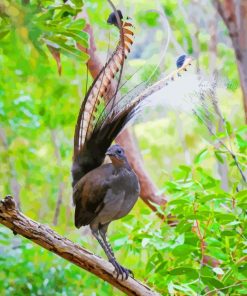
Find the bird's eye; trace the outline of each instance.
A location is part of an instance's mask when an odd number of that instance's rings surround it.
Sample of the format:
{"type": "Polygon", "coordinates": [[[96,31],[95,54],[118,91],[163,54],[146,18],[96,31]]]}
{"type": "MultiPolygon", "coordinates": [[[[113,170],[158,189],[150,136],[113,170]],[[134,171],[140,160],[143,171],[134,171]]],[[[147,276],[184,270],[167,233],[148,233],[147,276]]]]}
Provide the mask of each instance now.
{"type": "Polygon", "coordinates": [[[122,150],[118,149],[117,152],[120,156],[122,154],[122,150]]]}

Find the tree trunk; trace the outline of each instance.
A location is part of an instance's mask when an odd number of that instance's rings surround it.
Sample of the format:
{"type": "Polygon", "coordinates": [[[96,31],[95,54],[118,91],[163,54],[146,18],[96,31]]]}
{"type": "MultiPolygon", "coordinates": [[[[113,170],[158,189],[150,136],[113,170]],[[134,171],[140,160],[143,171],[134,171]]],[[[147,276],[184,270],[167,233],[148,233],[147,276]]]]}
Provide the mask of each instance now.
{"type": "Polygon", "coordinates": [[[213,0],[213,3],[228,29],[235,53],[239,73],[243,96],[243,102],[245,114],[245,121],[247,124],[247,1],[245,0],[233,1],[235,0],[213,0]]]}

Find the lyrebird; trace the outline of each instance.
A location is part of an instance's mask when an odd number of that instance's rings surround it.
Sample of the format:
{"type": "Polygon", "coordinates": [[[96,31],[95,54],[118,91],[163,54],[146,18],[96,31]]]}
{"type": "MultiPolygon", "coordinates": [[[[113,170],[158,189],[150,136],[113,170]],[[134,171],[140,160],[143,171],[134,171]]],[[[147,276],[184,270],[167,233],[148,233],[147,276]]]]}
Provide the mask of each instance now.
{"type": "MultiPolygon", "coordinates": [[[[127,279],[132,272],[119,264],[116,260],[111,247],[106,238],[106,233],[109,225],[112,221],[120,218],[128,214],[138,199],[140,189],[138,179],[128,162],[123,148],[118,145],[110,146],[117,136],[127,124],[140,110],[141,105],[148,95],[147,89],[133,100],[127,100],[123,103],[120,99],[116,101],[116,93],[107,101],[102,111],[99,104],[105,100],[110,86],[117,72],[121,72],[125,60],[130,50],[133,40],[133,27],[129,19],[124,20],[121,11],[115,11],[108,17],[108,23],[112,24],[118,27],[120,34],[120,39],[114,52],[93,82],[86,95],[80,109],[75,130],[74,141],[74,151],[72,171],[73,183],[73,199],[75,206],[75,226],[79,228],[86,225],[90,225],[92,233],[104,250],[109,260],[113,265],[117,274],[117,277],[121,276],[122,280],[127,279]],[[103,164],[106,154],[110,157],[111,163],[103,164]]],[[[179,70],[167,78],[167,80],[173,79],[179,70]]]]}

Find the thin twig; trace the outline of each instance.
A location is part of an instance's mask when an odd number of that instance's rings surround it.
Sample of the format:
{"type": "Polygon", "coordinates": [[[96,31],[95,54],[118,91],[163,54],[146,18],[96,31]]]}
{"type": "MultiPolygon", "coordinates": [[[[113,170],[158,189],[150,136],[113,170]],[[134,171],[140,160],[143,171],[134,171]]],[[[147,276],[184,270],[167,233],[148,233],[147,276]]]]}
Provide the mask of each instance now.
{"type": "Polygon", "coordinates": [[[224,147],[231,156],[232,157],[234,162],[240,173],[242,178],[245,183],[247,182],[246,178],[241,168],[237,159],[237,157],[226,145],[222,140],[218,138],[216,134],[212,129],[203,119],[198,113],[196,110],[193,110],[193,111],[197,118],[205,124],[209,132],[215,137],[216,137],[217,141],[224,147]]]}
{"type": "Polygon", "coordinates": [[[242,283],[247,281],[247,280],[243,280],[242,282],[233,284],[222,288],[217,288],[213,290],[206,292],[208,293],[203,294],[203,296],[210,295],[212,293],[228,289],[228,288],[235,287],[242,285],[242,283]]]}

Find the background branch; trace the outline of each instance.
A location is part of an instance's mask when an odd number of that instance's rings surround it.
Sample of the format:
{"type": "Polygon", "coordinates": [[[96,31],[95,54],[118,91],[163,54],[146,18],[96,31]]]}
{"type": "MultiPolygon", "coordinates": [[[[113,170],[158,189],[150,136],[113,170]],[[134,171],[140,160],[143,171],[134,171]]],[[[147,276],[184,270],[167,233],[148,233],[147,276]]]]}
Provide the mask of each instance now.
{"type": "Polygon", "coordinates": [[[81,247],[75,244],[66,238],[61,236],[45,225],[36,222],[25,216],[17,210],[15,201],[12,197],[8,196],[0,202],[0,223],[11,229],[15,234],[19,234],[34,242],[47,250],[52,252],[78,266],[94,274],[98,277],[108,282],[115,287],[129,295],[140,295],[144,296],[159,295],[159,294],[153,291],[148,287],[141,283],[131,278],[126,281],[117,280],[113,275],[113,268],[111,264],[81,247]]]}
{"type": "Polygon", "coordinates": [[[245,123],[247,123],[247,33],[246,29],[247,19],[247,1],[245,0],[236,1],[230,0],[222,0],[224,1],[217,0],[213,0],[213,3],[219,14],[223,20],[228,30],[232,43],[236,58],[239,73],[240,81],[241,86],[243,95],[243,103],[245,114],[245,123]]]}

